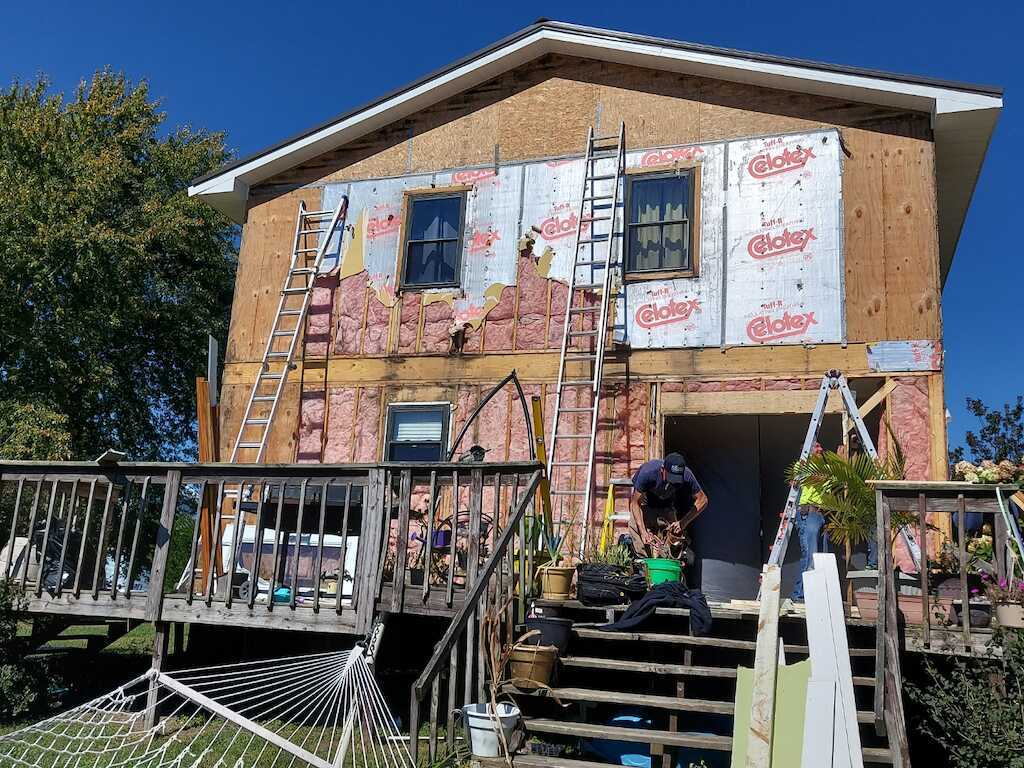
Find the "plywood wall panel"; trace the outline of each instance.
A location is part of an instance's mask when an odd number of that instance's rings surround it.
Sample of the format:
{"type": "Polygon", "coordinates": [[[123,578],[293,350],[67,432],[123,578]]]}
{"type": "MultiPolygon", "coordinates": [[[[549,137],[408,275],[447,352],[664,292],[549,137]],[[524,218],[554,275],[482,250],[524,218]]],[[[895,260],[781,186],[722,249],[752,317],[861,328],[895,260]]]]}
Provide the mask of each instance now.
{"type": "Polygon", "coordinates": [[[589,83],[562,77],[554,77],[525,90],[511,95],[501,102],[499,114],[499,142],[502,156],[511,160],[582,152],[588,129],[593,125],[597,107],[597,88],[589,83]]]}
{"type": "Polygon", "coordinates": [[[597,100],[601,107],[601,133],[614,133],[621,121],[625,123],[629,146],[644,147],[695,143],[700,141],[699,107],[700,79],[666,72],[653,73],[643,69],[620,69],[614,85],[605,83],[598,87],[597,100]]]}
{"type": "Polygon", "coordinates": [[[849,341],[873,340],[885,338],[887,313],[885,255],[885,232],[883,220],[882,175],[882,157],[884,145],[882,134],[859,130],[850,130],[844,134],[847,148],[851,155],[844,164],[843,190],[845,231],[845,272],[847,311],[847,337],[849,341]]]}
{"type": "Polygon", "coordinates": [[[932,143],[904,137],[886,137],[882,154],[882,207],[885,235],[886,338],[894,340],[913,339],[936,339],[942,337],[939,309],[938,250],[934,164],[934,147],[932,143]]]}

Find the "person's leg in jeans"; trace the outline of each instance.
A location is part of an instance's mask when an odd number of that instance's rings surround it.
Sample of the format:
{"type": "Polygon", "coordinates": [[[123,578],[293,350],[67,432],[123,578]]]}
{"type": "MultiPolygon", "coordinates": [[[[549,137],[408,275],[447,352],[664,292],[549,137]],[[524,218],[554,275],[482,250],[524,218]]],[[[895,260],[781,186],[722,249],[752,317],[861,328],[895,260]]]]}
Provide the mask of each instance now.
{"type": "Polygon", "coordinates": [[[822,544],[824,525],[824,519],[821,513],[816,507],[808,506],[801,506],[796,516],[796,532],[798,536],[801,554],[800,561],[800,571],[796,579],[791,597],[795,601],[804,601],[803,578],[803,572],[813,569],[813,554],[822,550],[822,544]]]}

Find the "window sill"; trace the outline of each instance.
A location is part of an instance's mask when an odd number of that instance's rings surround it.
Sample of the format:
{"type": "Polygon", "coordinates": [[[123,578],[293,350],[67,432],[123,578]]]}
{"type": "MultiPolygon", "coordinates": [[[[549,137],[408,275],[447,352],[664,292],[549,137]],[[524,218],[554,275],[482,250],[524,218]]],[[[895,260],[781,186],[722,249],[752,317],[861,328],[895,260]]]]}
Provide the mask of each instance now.
{"type": "Polygon", "coordinates": [[[623,280],[627,283],[674,279],[695,278],[699,276],[698,270],[694,269],[686,270],[666,270],[635,272],[625,272],[623,280]]]}

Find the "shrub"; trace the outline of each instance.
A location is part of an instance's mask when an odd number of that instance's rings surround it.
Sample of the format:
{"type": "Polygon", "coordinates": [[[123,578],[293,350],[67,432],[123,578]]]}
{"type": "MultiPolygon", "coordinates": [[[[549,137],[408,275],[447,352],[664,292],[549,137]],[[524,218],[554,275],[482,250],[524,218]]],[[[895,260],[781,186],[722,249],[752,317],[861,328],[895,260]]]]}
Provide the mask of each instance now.
{"type": "Polygon", "coordinates": [[[905,691],[923,710],[922,733],[945,751],[951,768],[1024,768],[1024,719],[1021,708],[1024,701],[1024,634],[1005,630],[996,636],[992,653],[982,658],[926,659],[923,666],[924,679],[921,685],[906,683],[905,691]]]}
{"type": "Polygon", "coordinates": [[[11,722],[38,710],[45,702],[46,682],[44,673],[39,665],[25,658],[23,645],[17,638],[18,612],[21,598],[11,583],[0,579],[0,722],[11,722]]]}

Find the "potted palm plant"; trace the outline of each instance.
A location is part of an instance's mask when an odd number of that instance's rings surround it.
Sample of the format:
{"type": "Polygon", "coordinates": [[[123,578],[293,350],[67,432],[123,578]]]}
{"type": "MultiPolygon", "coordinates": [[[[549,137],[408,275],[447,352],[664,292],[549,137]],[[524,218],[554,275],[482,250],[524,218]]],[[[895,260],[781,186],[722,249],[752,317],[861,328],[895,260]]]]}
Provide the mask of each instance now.
{"type": "MultiPolygon", "coordinates": [[[[874,458],[864,453],[843,456],[836,452],[828,451],[811,455],[794,463],[787,473],[788,480],[795,485],[814,488],[820,498],[819,504],[825,516],[825,527],[830,540],[843,547],[847,569],[855,546],[865,543],[876,533],[875,491],[869,481],[903,479],[906,463],[897,442],[892,440],[894,448],[886,459],[874,458]]],[[[893,519],[894,530],[910,521],[908,517],[894,514],[893,519]]]]}

